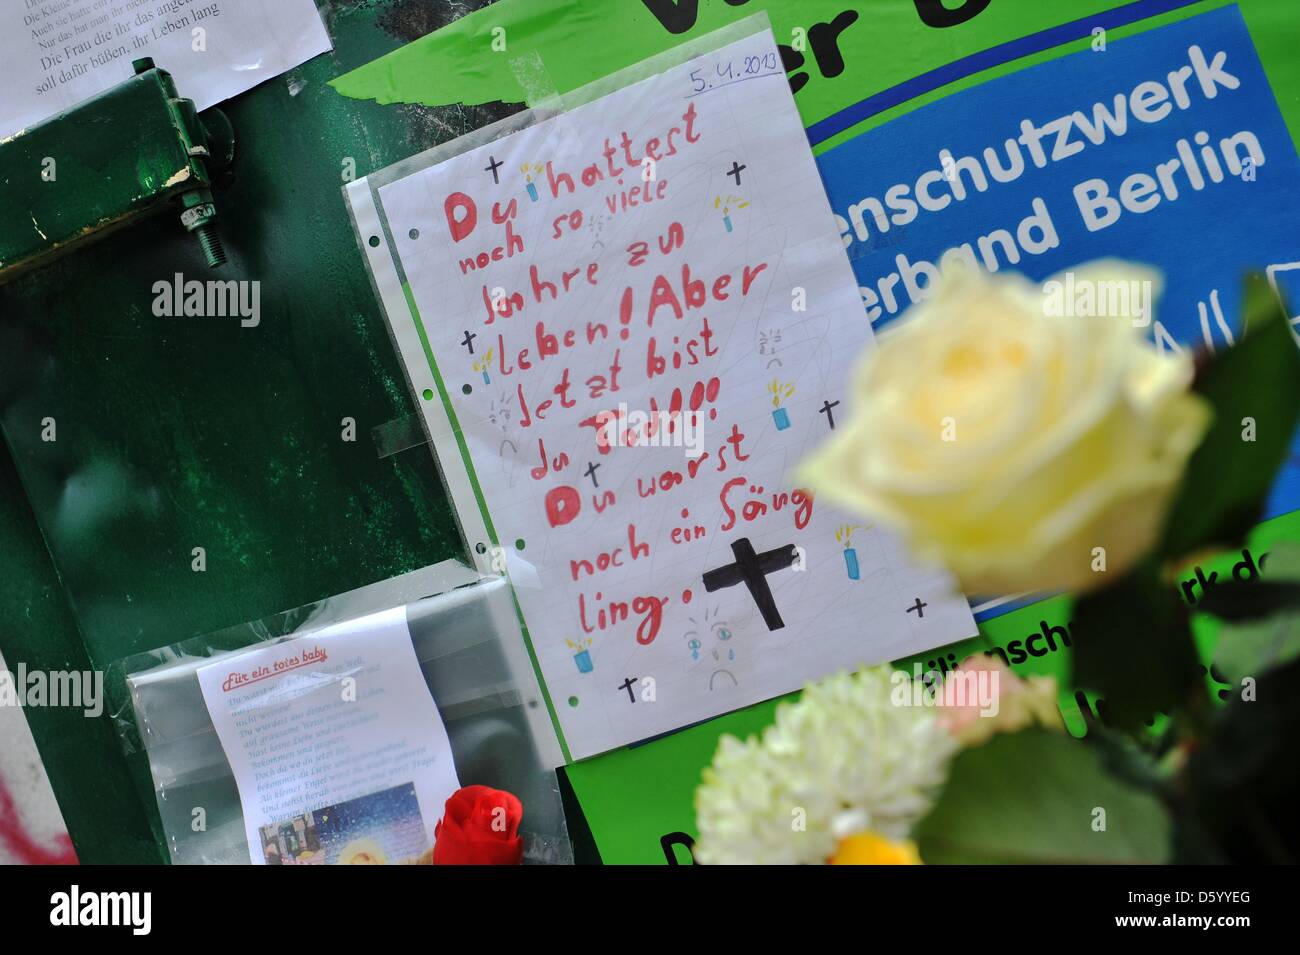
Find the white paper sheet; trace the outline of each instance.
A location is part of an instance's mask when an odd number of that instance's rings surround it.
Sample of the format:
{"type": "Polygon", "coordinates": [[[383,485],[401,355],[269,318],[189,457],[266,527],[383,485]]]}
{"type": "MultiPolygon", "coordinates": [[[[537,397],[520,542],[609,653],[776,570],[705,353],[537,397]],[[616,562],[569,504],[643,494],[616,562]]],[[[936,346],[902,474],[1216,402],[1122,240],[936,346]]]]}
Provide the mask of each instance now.
{"type": "Polygon", "coordinates": [[[6,0],[0,7],[0,57],[6,68],[5,91],[0,100],[0,137],[10,136],[130,77],[134,59],[152,56],[157,66],[172,73],[181,96],[193,100],[200,111],[233,96],[332,48],[314,0],[6,0]]]}
{"type": "MultiPolygon", "coordinates": [[[[377,193],[417,309],[389,313],[445,470],[460,466],[460,439],[500,547],[492,564],[509,572],[570,753],[579,759],[783,693],[837,669],[889,660],[975,634],[969,609],[943,574],[910,566],[893,539],[810,499],[794,485],[794,467],[850,409],[849,376],[872,334],[770,32],[750,36],[563,114],[381,186],[377,193]],[[627,426],[637,414],[674,407],[674,393],[702,430],[661,431],[656,445],[601,447],[623,428],[597,429],[592,416],[625,408],[627,426]],[[763,566],[751,586],[727,569],[749,550],[763,566]],[[432,374],[447,395],[452,434],[432,374]]],[[[456,497],[462,516],[480,508],[472,491],[456,497]]]]}
{"type": "Polygon", "coordinates": [[[441,818],[446,800],[459,786],[447,734],[416,659],[403,608],[397,607],[256,650],[226,656],[197,670],[200,687],[239,790],[251,860],[255,864],[413,861],[432,845],[434,824],[441,818]]]}

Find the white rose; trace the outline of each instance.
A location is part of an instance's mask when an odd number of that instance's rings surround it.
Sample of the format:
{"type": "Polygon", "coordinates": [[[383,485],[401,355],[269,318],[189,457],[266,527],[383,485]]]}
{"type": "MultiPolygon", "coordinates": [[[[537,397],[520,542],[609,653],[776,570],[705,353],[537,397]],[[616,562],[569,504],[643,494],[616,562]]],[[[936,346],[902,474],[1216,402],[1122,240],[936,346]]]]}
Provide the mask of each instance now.
{"type": "MultiPolygon", "coordinates": [[[[1063,589],[1078,592],[1101,585],[1129,567],[1153,545],[1186,463],[1210,423],[1209,403],[1189,391],[1193,368],[1186,356],[1163,354],[1143,339],[1136,315],[1103,317],[1048,317],[1043,290],[1019,276],[964,271],[945,275],[928,298],[882,334],[858,372],[851,415],[803,468],[803,481],[824,498],[862,512],[901,532],[918,558],[947,565],[970,595],[1063,589]]],[[[1089,282],[1148,282],[1158,290],[1158,276],[1132,265],[1108,259],[1074,270],[1074,288],[1089,282]]]]}

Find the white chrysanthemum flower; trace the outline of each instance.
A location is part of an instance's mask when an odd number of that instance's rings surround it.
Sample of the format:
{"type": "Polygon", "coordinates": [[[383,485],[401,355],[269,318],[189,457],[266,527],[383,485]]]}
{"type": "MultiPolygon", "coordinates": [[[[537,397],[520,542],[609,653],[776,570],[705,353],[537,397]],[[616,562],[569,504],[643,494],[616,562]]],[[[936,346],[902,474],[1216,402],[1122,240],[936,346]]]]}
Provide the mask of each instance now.
{"type": "Polygon", "coordinates": [[[832,855],[840,838],[868,829],[894,841],[907,837],[914,823],[931,807],[933,793],[944,781],[955,744],[928,707],[895,705],[891,700],[891,667],[882,666],[849,674],[843,672],[806,688],[798,703],[779,705],[774,725],[743,743],[731,735],[724,736],[695,796],[698,838],[693,851],[698,862],[709,864],[822,864],[832,855]]]}

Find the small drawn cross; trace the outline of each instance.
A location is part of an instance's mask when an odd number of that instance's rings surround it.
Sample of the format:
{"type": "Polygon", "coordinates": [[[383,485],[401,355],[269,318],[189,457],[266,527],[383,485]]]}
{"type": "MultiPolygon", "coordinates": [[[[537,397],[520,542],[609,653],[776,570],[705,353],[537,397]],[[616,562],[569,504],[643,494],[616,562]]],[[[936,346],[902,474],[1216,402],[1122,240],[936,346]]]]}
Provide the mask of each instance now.
{"type": "Polygon", "coordinates": [[[465,329],[464,337],[460,343],[467,348],[470,355],[474,354],[473,340],[477,337],[477,334],[465,329]]]}
{"type": "Polygon", "coordinates": [[[591,479],[594,487],[599,487],[598,481],[596,477],[596,470],[601,466],[599,463],[589,462],[588,467],[583,474],[591,479]]]}
{"type": "Polygon", "coordinates": [[[711,592],[740,583],[745,584],[762,615],[765,623],[770,631],[782,629],[784,625],[766,578],[770,574],[794,565],[798,558],[795,544],[789,544],[757,555],[747,537],[731,542],[731,548],[736,559],[734,563],[706,571],[703,575],[704,590],[711,592]]]}
{"type": "Polygon", "coordinates": [[[914,605],[907,608],[907,612],[917,612],[919,618],[924,618],[923,608],[929,605],[923,601],[918,597],[916,597],[914,605]]]}
{"type": "Polygon", "coordinates": [[[832,409],[840,404],[839,400],[834,401],[826,400],[823,405],[819,410],[819,412],[826,414],[829,427],[832,431],[836,428],[833,416],[832,409]]]}
{"type": "Polygon", "coordinates": [[[734,177],[738,188],[740,184],[740,172],[748,167],[744,164],[733,161],[732,167],[726,174],[734,177]]]}
{"type": "Polygon", "coordinates": [[[627,677],[623,683],[618,686],[619,689],[627,690],[630,703],[635,703],[636,699],[632,688],[635,684],[637,679],[636,677],[627,677]]]}
{"type": "Polygon", "coordinates": [[[495,184],[499,184],[499,178],[498,169],[504,164],[493,157],[495,156],[490,156],[489,166],[484,167],[484,171],[490,171],[493,176],[495,184]]]}

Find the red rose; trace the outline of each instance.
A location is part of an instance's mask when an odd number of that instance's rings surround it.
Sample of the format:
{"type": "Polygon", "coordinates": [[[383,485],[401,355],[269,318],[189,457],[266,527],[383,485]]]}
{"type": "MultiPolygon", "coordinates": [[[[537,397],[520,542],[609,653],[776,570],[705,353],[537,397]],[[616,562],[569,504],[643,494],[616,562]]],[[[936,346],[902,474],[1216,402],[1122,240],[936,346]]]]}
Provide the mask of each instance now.
{"type": "Polygon", "coordinates": [[[517,833],[523,812],[521,802],[511,793],[479,785],[462,787],[447,800],[443,819],[434,828],[435,843],[432,854],[432,864],[459,865],[516,865],[521,863],[523,855],[523,842],[517,833]]]}

